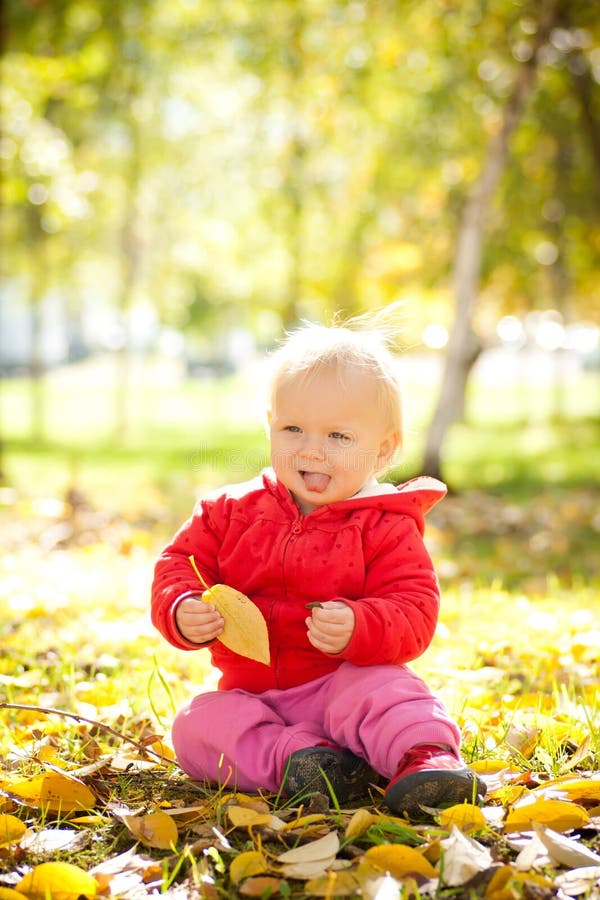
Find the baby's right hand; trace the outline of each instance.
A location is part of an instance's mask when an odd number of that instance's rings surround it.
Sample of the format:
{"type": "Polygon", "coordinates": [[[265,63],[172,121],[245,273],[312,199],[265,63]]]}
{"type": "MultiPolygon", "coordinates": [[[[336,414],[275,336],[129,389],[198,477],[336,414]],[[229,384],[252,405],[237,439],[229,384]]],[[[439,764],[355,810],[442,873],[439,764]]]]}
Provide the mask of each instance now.
{"type": "Polygon", "coordinates": [[[180,602],[175,612],[175,621],[182,636],[192,643],[204,644],[213,640],[222,632],[224,625],[224,620],[213,604],[203,601],[200,597],[190,596],[180,602]]]}

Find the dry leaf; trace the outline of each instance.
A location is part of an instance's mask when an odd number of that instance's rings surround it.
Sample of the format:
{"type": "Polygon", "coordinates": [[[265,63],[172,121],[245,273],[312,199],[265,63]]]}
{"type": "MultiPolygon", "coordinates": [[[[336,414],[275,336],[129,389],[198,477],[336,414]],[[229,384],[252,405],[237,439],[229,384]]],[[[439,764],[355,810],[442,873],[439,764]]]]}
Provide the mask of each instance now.
{"type": "MultiPolygon", "coordinates": [[[[225,623],[218,640],[234,652],[267,665],[270,665],[269,637],[266,622],[260,610],[246,595],[227,585],[217,584],[203,592],[202,599],[207,602],[212,603],[224,619],[225,623]]],[[[195,564],[194,557],[190,556],[190,561],[201,582],[206,585],[195,564]]]]}
{"type": "Polygon", "coordinates": [[[330,871],[325,874],[307,882],[304,888],[305,896],[312,897],[324,897],[329,898],[336,897],[356,896],[359,886],[357,878],[354,873],[346,871],[330,871]]]}
{"type": "Polygon", "coordinates": [[[295,819],[284,824],[283,831],[287,831],[306,828],[323,823],[327,820],[327,816],[321,813],[314,813],[312,814],[302,815],[295,819]]]}
{"type": "Polygon", "coordinates": [[[586,866],[573,869],[565,873],[559,874],[555,879],[555,885],[568,897],[581,895],[592,896],[591,892],[593,887],[600,887],[600,866],[586,866]]]}
{"type": "Polygon", "coordinates": [[[590,821],[589,816],[583,807],[568,801],[540,798],[531,803],[529,796],[526,802],[513,808],[507,816],[504,827],[506,833],[531,830],[534,823],[546,825],[556,831],[566,831],[570,829],[580,827],[590,821]]]}
{"type": "Polygon", "coordinates": [[[524,895],[524,884],[534,885],[547,890],[552,889],[552,882],[543,876],[532,872],[521,872],[509,865],[503,865],[493,875],[488,884],[485,893],[485,900],[507,900],[507,897],[520,897],[524,895]],[[511,891],[512,885],[516,886],[515,890],[511,891]]]}
{"type": "Polygon", "coordinates": [[[232,825],[237,828],[242,827],[252,828],[253,827],[267,827],[272,829],[278,831],[284,828],[286,824],[282,819],[270,813],[257,812],[256,810],[241,806],[227,806],[227,815],[232,825]]]}
{"type": "Polygon", "coordinates": [[[456,826],[452,826],[452,831],[450,836],[440,842],[443,852],[442,863],[440,867],[442,879],[445,885],[454,886],[462,885],[478,872],[487,870],[492,864],[492,857],[488,848],[462,833],[456,826]]]}
{"type": "Polygon", "coordinates": [[[401,844],[384,844],[367,849],[365,856],[366,861],[385,872],[389,872],[394,878],[400,878],[412,874],[419,874],[429,879],[438,877],[439,873],[425,857],[418,850],[401,844]]]}
{"type": "Polygon", "coordinates": [[[561,778],[546,782],[532,791],[536,796],[541,794],[559,798],[565,797],[572,801],[586,801],[591,802],[600,801],[600,778],[596,777],[592,778],[578,778],[571,776],[561,778]]]}
{"type": "Polygon", "coordinates": [[[600,855],[590,850],[579,842],[540,825],[534,823],[533,827],[538,837],[546,847],[551,857],[555,862],[572,868],[586,866],[596,866],[600,864],[600,855]]]}
{"type": "Polygon", "coordinates": [[[481,830],[487,828],[487,821],[482,811],[479,807],[472,804],[465,803],[452,806],[439,813],[438,818],[439,824],[448,830],[454,824],[463,831],[481,830]]]}
{"type": "Polygon", "coordinates": [[[165,812],[159,811],[141,816],[121,816],[122,820],[132,834],[146,846],[161,849],[171,849],[178,841],[178,829],[173,819],[165,812]]]}
{"type": "Polygon", "coordinates": [[[285,852],[278,857],[278,862],[284,863],[301,862],[313,862],[327,859],[333,854],[334,858],[339,849],[339,839],[336,831],[331,831],[329,834],[315,841],[310,842],[285,852]]]}
{"type": "Polygon", "coordinates": [[[345,832],[345,839],[353,839],[360,836],[366,832],[370,826],[379,821],[380,817],[361,807],[354,813],[347,826],[345,832]]]}
{"type": "Polygon", "coordinates": [[[282,864],[282,874],[288,878],[295,878],[301,880],[309,880],[318,877],[326,872],[334,863],[339,849],[339,839],[336,832],[331,832],[324,837],[285,852],[277,858],[278,863],[282,864]]]}
{"type": "Polygon", "coordinates": [[[15,816],[8,814],[0,814],[0,847],[5,847],[18,842],[26,832],[27,828],[23,822],[15,816]]]}
{"type": "Polygon", "coordinates": [[[26,802],[30,806],[46,808],[50,811],[64,813],[76,810],[87,810],[95,807],[96,799],[93,793],[82,783],[77,780],[55,772],[50,772],[12,783],[9,788],[10,792],[26,802]]]}
{"type": "Polygon", "coordinates": [[[261,852],[253,850],[241,853],[233,860],[229,868],[229,873],[231,881],[236,885],[244,879],[267,872],[269,868],[265,858],[261,852]]]}
{"type": "Polygon", "coordinates": [[[31,831],[23,838],[20,844],[21,848],[31,853],[42,855],[50,855],[62,851],[77,852],[90,842],[90,834],[86,831],[76,831],[72,829],[48,828],[35,833],[31,831]]]}
{"type": "Polygon", "coordinates": [[[239,894],[250,897],[258,897],[260,898],[280,896],[280,887],[287,883],[281,879],[273,876],[255,876],[247,879],[238,889],[239,894]]]}
{"type": "Polygon", "coordinates": [[[47,862],[34,867],[16,886],[19,891],[25,894],[31,900],[77,900],[81,897],[94,898],[97,892],[98,884],[95,878],[77,866],[64,862],[47,862]]]}

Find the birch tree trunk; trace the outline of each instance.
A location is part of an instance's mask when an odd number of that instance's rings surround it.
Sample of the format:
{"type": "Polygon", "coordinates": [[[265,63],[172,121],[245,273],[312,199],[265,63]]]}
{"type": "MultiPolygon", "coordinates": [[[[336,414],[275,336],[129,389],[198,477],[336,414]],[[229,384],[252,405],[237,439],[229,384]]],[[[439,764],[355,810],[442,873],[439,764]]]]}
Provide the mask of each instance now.
{"type": "Polygon", "coordinates": [[[478,294],[485,226],[494,193],[508,159],[510,140],[516,129],[534,87],[538,61],[538,52],[557,22],[558,0],[551,0],[541,5],[535,45],[530,59],[522,64],[505,108],[500,128],[491,140],[480,176],[466,202],[459,224],[454,263],[454,292],[455,314],[450,334],[439,396],[427,436],[422,469],[425,473],[439,478],[441,474],[441,452],[444,439],[450,426],[463,415],[468,376],[482,348],[472,328],[472,320],[478,294]]]}

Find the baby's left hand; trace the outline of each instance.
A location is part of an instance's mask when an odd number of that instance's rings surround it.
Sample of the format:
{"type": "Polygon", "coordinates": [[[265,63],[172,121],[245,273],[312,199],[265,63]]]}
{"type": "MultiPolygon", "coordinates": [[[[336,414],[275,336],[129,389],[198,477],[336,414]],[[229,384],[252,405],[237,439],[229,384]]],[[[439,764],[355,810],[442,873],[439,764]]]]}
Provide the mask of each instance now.
{"type": "Polygon", "coordinates": [[[308,630],[308,639],[315,648],[329,654],[336,654],[342,652],[349,643],[355,627],[355,617],[351,606],[341,601],[328,601],[312,609],[312,615],[305,620],[308,630]]]}

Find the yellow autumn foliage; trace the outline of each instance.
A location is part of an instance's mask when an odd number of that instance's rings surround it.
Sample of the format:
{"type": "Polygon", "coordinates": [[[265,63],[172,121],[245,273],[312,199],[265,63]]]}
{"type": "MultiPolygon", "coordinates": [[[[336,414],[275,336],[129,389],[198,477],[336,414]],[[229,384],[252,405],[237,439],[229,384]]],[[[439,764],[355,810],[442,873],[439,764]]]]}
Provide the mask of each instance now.
{"type": "Polygon", "coordinates": [[[36,866],[21,879],[16,886],[17,890],[23,894],[30,900],[78,900],[81,896],[91,900],[97,895],[98,883],[95,878],[79,867],[65,862],[47,862],[36,866]]]}

